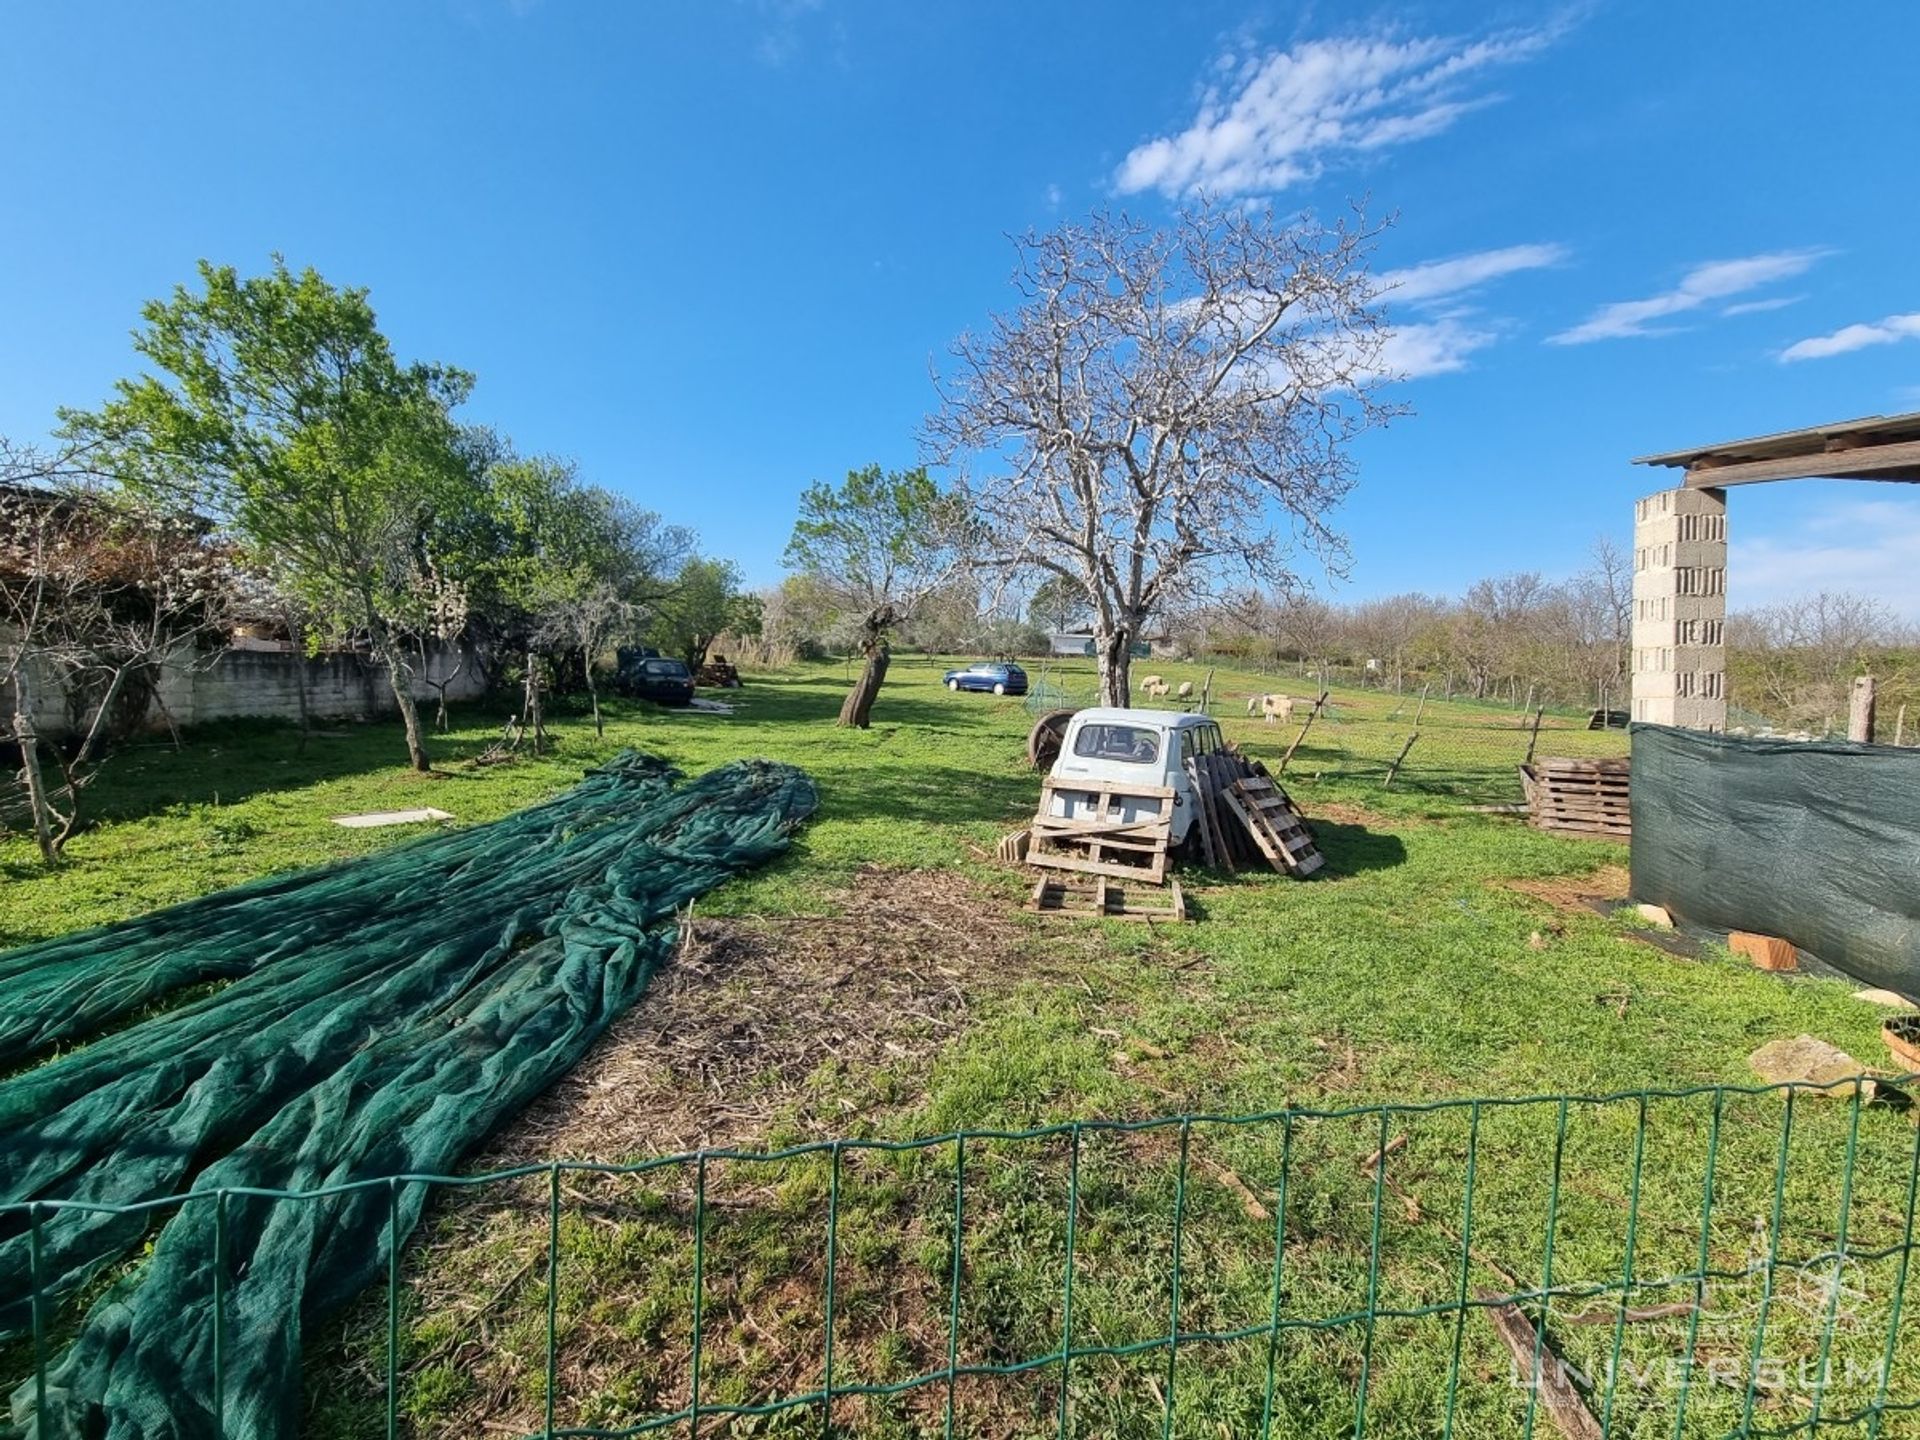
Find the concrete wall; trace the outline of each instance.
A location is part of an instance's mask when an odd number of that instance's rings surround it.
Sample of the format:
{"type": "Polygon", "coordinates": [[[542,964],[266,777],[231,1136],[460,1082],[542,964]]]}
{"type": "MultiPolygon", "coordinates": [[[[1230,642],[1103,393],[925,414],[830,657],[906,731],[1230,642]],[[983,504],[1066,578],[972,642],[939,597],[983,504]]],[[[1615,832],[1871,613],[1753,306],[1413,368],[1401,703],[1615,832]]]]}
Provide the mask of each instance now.
{"type": "MultiPolygon", "coordinates": [[[[298,721],[299,681],[304,670],[310,713],[317,718],[360,718],[392,712],[396,707],[385,667],[354,653],[329,653],[312,660],[285,650],[236,648],[190,662],[186,657],[163,668],[155,688],[159,702],[150,707],[144,722],[155,729],[164,726],[168,717],[181,726],[227,718],[256,717],[298,721]]],[[[45,674],[36,677],[35,721],[42,734],[50,738],[65,734],[72,726],[66,702],[45,674]]],[[[416,670],[411,689],[417,700],[429,703],[437,693],[427,682],[449,674],[461,665],[461,653],[453,648],[430,649],[426,670],[416,670]]],[[[476,656],[468,655],[464,667],[447,689],[449,700],[472,698],[486,691],[487,677],[476,656]]],[[[2,693],[0,701],[11,714],[12,694],[2,693]]]]}
{"type": "Polygon", "coordinates": [[[1723,491],[1685,488],[1660,492],[1636,502],[1632,632],[1632,716],[1633,720],[1692,729],[1724,731],[1727,719],[1725,642],[1727,541],[1725,497],[1723,491]]]}

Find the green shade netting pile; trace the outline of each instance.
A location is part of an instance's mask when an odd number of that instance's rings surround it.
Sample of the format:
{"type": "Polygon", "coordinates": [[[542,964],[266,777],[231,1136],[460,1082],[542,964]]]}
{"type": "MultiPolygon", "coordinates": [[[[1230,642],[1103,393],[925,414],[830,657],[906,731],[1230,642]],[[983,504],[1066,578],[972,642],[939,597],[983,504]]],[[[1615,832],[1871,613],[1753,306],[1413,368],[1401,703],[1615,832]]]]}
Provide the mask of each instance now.
{"type": "MultiPolygon", "coordinates": [[[[439,835],[359,862],[258,883],[130,922],[0,955],[0,1064],[14,1064],[133,1013],[176,988],[226,979],[221,988],[0,1083],[0,1334],[17,1334],[32,1324],[28,1203],[61,1200],[122,1207],[189,1189],[199,1195],[230,1187],[308,1190],[409,1173],[446,1173],[468,1149],[565,1071],[638,995],[675,940],[677,910],[721,881],[780,852],[817,803],[811,782],[792,767],[739,761],[675,788],[676,774],[659,762],[626,755],[557,800],[493,825],[439,835]]],[[[150,1257],[94,1304],[50,1373],[44,1414],[31,1380],[13,1395],[14,1423],[36,1440],[294,1436],[302,1324],[344,1303],[385,1269],[390,1231],[403,1240],[417,1221],[427,1187],[375,1185],[309,1200],[197,1200],[157,1213],[42,1209],[37,1228],[41,1293],[65,1296],[141,1244],[160,1217],[150,1257]],[[224,1319],[222,1413],[215,1416],[213,1295],[218,1254],[224,1319]]]]}

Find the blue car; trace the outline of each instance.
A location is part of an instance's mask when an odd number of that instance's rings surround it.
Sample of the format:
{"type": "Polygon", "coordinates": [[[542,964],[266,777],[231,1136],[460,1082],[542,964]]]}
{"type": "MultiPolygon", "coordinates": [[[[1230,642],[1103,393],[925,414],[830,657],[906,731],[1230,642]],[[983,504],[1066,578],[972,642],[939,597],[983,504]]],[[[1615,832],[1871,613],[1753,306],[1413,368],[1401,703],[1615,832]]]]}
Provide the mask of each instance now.
{"type": "Polygon", "coordinates": [[[943,680],[949,691],[989,692],[998,695],[1026,695],[1028,687],[1028,679],[1023,669],[1016,664],[997,662],[983,662],[960,670],[948,671],[943,680]]]}

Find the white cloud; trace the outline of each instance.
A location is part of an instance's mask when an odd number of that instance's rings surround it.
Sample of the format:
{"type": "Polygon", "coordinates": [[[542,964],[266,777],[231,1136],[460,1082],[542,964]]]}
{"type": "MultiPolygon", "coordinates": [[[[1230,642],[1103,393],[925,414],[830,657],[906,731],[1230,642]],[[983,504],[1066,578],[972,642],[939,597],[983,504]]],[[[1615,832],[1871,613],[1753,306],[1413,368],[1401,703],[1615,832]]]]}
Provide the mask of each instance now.
{"type": "Polygon", "coordinates": [[[1385,333],[1379,369],[1388,377],[1408,380],[1455,372],[1466,368],[1471,354],[1492,344],[1499,337],[1494,329],[1475,324],[1465,317],[1454,316],[1427,322],[1394,326],[1385,333]]]}
{"type": "Polygon", "coordinates": [[[1779,355],[1781,362],[1826,358],[1877,345],[1896,343],[1906,339],[1920,338],[1920,312],[1888,316],[1879,322],[1848,325],[1828,335],[1806,338],[1787,347],[1779,355]]]}
{"type": "Polygon", "coordinates": [[[1557,265],[1566,259],[1568,251],[1558,244],[1523,244],[1385,271],[1377,277],[1384,301],[1391,303],[1415,303],[1459,294],[1512,273],[1557,265]]]}
{"type": "Polygon", "coordinates": [[[1225,194],[1270,193],[1318,177],[1328,164],[1439,134],[1469,112],[1500,98],[1474,86],[1489,70],[1527,60],[1552,43],[1556,29],[1510,31],[1477,40],[1448,37],[1397,38],[1392,32],[1308,41],[1289,49],[1222,63],[1231,81],[1205,91],[1193,122],[1180,133],[1154,138],[1134,148],[1122,162],[1114,181],[1122,194],[1154,189],[1171,196],[1197,190],[1225,194]]]}
{"type": "Polygon", "coordinates": [[[1673,289],[1648,298],[1605,305],[1580,324],[1550,337],[1552,344],[1580,344],[1599,340],[1667,333],[1651,326],[1650,322],[1701,308],[1709,304],[1802,274],[1830,252],[1818,248],[1760,254],[1737,259],[1709,262],[1690,269],[1673,289]]]}
{"type": "Polygon", "coordinates": [[[1783,534],[1742,538],[1737,515],[1731,528],[1728,578],[1730,604],[1737,609],[1747,609],[1828,591],[1853,593],[1879,600],[1909,621],[1920,621],[1920,568],[1913,565],[1913,556],[1920,552],[1920,500],[1903,498],[1837,501],[1783,534]]]}
{"type": "Polygon", "coordinates": [[[1807,297],[1803,294],[1767,298],[1730,304],[1723,307],[1719,313],[1724,317],[1734,317],[1747,314],[1770,312],[1798,303],[1807,297]]]}

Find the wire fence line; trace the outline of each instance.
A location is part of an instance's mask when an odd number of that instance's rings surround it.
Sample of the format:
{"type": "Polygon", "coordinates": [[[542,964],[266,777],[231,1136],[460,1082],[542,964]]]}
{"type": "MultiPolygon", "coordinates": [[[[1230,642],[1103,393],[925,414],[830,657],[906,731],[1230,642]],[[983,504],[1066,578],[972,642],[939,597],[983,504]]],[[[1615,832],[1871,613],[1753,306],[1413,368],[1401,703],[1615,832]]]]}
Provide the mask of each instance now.
{"type": "MultiPolygon", "coordinates": [[[[178,1317],[211,1347],[213,1387],[182,1434],[253,1434],[225,1406],[234,1353],[226,1235],[250,1207],[306,1207],[296,1222],[323,1230],[343,1196],[385,1192],[384,1292],[353,1316],[385,1434],[460,1432],[421,1402],[423,1286],[462,1256],[430,1243],[402,1254],[403,1210],[417,1196],[483,1195],[526,1221],[514,1232],[517,1318],[471,1363],[506,1367],[524,1404],[508,1417],[527,1435],[613,1437],[773,1423],[780,1433],[869,1434],[1512,1436],[1557,1433],[1553,1409],[1574,1393],[1594,1432],[1612,1437],[1915,1434],[1920,1361],[1902,1342],[1920,1172],[1920,1134],[1883,1083],[1860,1078],[1831,1086],[1718,1086],[1075,1121],[1017,1129],[966,1129],[907,1140],[834,1139],[765,1151],[707,1150],[621,1165],[554,1161],[467,1175],[377,1175],[299,1192],[235,1186],[121,1206],[54,1200],[0,1206],[0,1227],[26,1230],[37,1260],[42,1230],[70,1211],[163,1218],[188,1205],[215,1210],[202,1298],[178,1317]]],[[[52,1293],[35,1264],[29,1374],[15,1395],[42,1417],[59,1401],[55,1355],[76,1298],[52,1293]]]]}
{"type": "MultiPolygon", "coordinates": [[[[1538,755],[1588,758],[1627,755],[1628,733],[1616,724],[1593,728],[1593,712],[1446,699],[1427,691],[1327,688],[1319,704],[1322,682],[1318,675],[1275,677],[1274,690],[1293,698],[1292,714],[1271,724],[1249,709],[1244,675],[1235,675],[1235,685],[1207,685],[1205,664],[1182,666],[1178,673],[1193,685],[1192,695],[1152,701],[1136,696],[1136,703],[1205,710],[1220,720],[1228,738],[1272,765],[1286,755],[1288,775],[1439,795],[1481,804],[1517,804],[1524,798],[1519,766],[1538,755]]],[[[1034,716],[1096,704],[1096,683],[1082,662],[1035,667],[1025,708],[1034,716]]]]}

